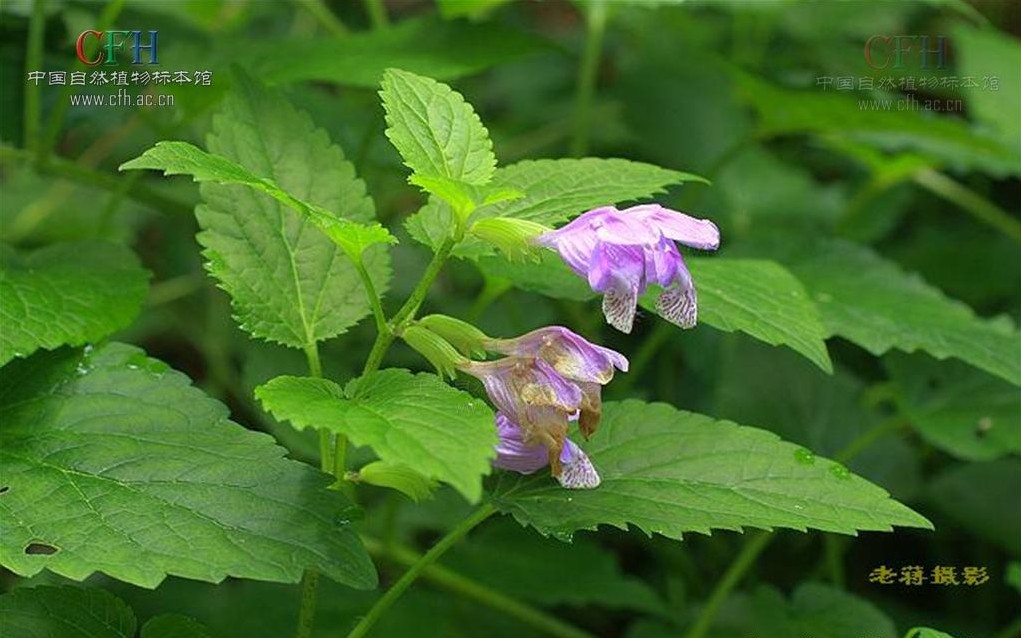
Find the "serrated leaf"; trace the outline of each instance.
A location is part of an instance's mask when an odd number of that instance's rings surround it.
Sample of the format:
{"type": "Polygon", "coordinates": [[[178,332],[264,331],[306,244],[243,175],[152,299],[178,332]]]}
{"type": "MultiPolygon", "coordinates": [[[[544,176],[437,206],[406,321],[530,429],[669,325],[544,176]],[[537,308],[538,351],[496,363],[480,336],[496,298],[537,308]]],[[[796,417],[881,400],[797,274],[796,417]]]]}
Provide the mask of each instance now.
{"type": "Polygon", "coordinates": [[[122,164],[119,170],[147,169],[162,170],[165,175],[191,175],[196,182],[211,182],[224,185],[235,184],[245,185],[269,195],[289,208],[304,216],[329,237],[353,260],[360,259],[365,250],[373,245],[396,243],[397,239],[379,224],[362,224],[339,217],[317,205],[311,204],[291,195],[279,187],[273,180],[255,175],[244,167],[225,157],[208,153],[187,142],[173,141],[161,141],[138,157],[122,164]]]}
{"type": "Polygon", "coordinates": [[[0,372],[0,483],[5,489],[0,500],[0,563],[21,576],[31,576],[45,569],[79,581],[97,571],[143,587],[155,587],[168,575],[217,582],[229,576],[296,583],[308,567],[353,587],[370,588],[376,584],[374,567],[355,535],[340,522],[351,504],[340,493],[326,489],[332,478],[302,463],[289,460],[269,436],[248,430],[229,421],[227,408],[190,386],[188,378],[131,346],[113,343],[90,352],[63,350],[10,364],[0,372]]]}
{"type": "Polygon", "coordinates": [[[770,432],[675,409],[665,404],[647,404],[633,400],[605,405],[599,433],[582,446],[601,475],[603,484],[591,491],[563,490],[545,473],[530,477],[501,473],[494,489],[493,502],[499,509],[545,534],[568,537],[576,531],[606,525],[626,529],[630,524],[647,533],[679,538],[686,532],[710,533],[714,529],[772,528],[813,529],[849,534],[862,530],[889,531],[895,526],[932,528],[928,520],[891,498],[884,490],[852,474],[834,462],[812,456],[806,449],[783,441],[770,432]]]}
{"type": "Polygon", "coordinates": [[[380,459],[389,463],[402,464],[430,478],[450,484],[472,502],[481,498],[481,477],[489,472],[497,441],[493,411],[484,402],[447,385],[431,374],[413,374],[405,370],[387,369],[351,382],[345,390],[330,380],[287,376],[279,377],[257,388],[256,395],[266,409],[280,420],[289,420],[299,428],[316,427],[344,434],[356,445],[371,447],[380,459]]]}
{"type": "MultiPolygon", "coordinates": [[[[475,218],[498,217],[514,217],[548,225],[558,224],[596,207],[647,198],[665,191],[667,186],[693,181],[706,182],[696,175],[666,169],[650,164],[621,159],[583,158],[584,159],[528,160],[497,169],[491,185],[514,189],[524,193],[525,197],[484,206],[475,212],[475,218]]],[[[414,239],[436,249],[448,235],[453,218],[447,205],[433,197],[421,210],[406,221],[408,231],[414,239]]],[[[465,242],[459,249],[460,256],[473,256],[491,253],[492,249],[477,242],[465,242]]]]}
{"type": "Polygon", "coordinates": [[[0,596],[0,618],[4,636],[15,638],[134,638],[137,626],[137,622],[133,611],[121,600],[112,594],[101,589],[66,586],[38,586],[19,588],[0,596]]]}
{"type": "Polygon", "coordinates": [[[162,614],[149,619],[142,628],[140,638],[213,638],[203,625],[189,617],[176,614],[162,614]]]}
{"type": "Polygon", "coordinates": [[[1021,385],[1021,336],[1015,328],[981,319],[963,303],[950,299],[916,275],[906,273],[893,263],[882,258],[869,249],[846,242],[830,241],[820,243],[785,261],[785,265],[802,281],[816,303],[828,333],[849,339],[877,356],[895,348],[907,352],[924,350],[938,359],[957,358],[1017,385],[1021,385]]]}
{"type": "MultiPolygon", "coordinates": [[[[8,638],[134,638],[137,622],[134,612],[118,597],[102,589],[65,586],[38,586],[19,588],[0,596],[0,627],[8,638]]],[[[162,614],[147,621],[141,631],[140,638],[212,638],[200,623],[188,617],[175,614],[162,614]]]]}
{"type": "Polygon", "coordinates": [[[955,361],[936,362],[927,357],[892,353],[884,357],[884,364],[897,387],[897,401],[900,412],[910,424],[926,441],[959,458],[972,461],[991,460],[1009,454],[1021,454],[1021,394],[1016,387],[986,373],[955,361]]]}
{"type": "Polygon", "coordinates": [[[940,631],[927,627],[916,627],[911,629],[905,634],[905,638],[954,638],[953,636],[945,632],[940,631]]]}
{"type": "Polygon", "coordinates": [[[518,261],[512,262],[503,257],[493,256],[481,256],[477,262],[479,269],[488,276],[507,280],[520,289],[559,299],[569,299],[577,301],[587,301],[595,298],[597,294],[590,287],[587,282],[571,270],[556,253],[548,250],[541,250],[538,254],[538,261],[518,261]]]}
{"type": "Polygon", "coordinates": [[[364,466],[358,470],[359,481],[368,484],[394,489],[402,493],[413,501],[417,502],[430,497],[437,485],[435,481],[403,465],[379,461],[375,461],[364,466]]]}
{"type": "Polygon", "coordinates": [[[62,345],[79,345],[98,340],[130,324],[139,312],[147,294],[149,276],[131,250],[122,245],[104,242],[76,242],[52,245],[25,253],[0,243],[0,324],[0,366],[17,357],[25,357],[40,348],[52,349],[62,345]]]}
{"type": "Polygon", "coordinates": [[[429,78],[392,68],[385,71],[380,92],[386,114],[386,135],[400,153],[406,166],[419,176],[476,185],[486,185],[492,178],[496,164],[488,132],[475,112],[462,96],[446,85],[429,78]]]}
{"type": "MultiPolygon", "coordinates": [[[[699,322],[726,332],[740,331],[771,345],[785,345],[806,357],[825,372],[832,373],[833,368],[824,340],[827,335],[818,311],[802,285],[787,269],[773,261],[717,258],[688,258],[686,262],[692,274],[698,297],[699,322]]],[[[642,306],[655,313],[656,291],[641,298],[642,306]]]]}
{"type": "Polygon", "coordinates": [[[515,61],[553,48],[545,40],[527,33],[495,24],[472,24],[464,21],[448,22],[427,17],[404,19],[386,29],[353,33],[341,38],[310,38],[278,40],[262,46],[246,39],[246,57],[252,56],[251,67],[272,84],[308,81],[332,82],[346,86],[377,88],[385,68],[394,67],[441,80],[450,80],[477,73],[489,67],[515,61]]]}
{"type": "MultiPolygon", "coordinates": [[[[370,313],[369,303],[355,268],[331,239],[316,231],[309,219],[293,213],[275,199],[244,186],[203,183],[200,188],[204,203],[195,210],[202,231],[198,235],[211,273],[231,296],[235,315],[243,329],[255,337],[298,348],[342,333],[370,313]]],[[[255,175],[269,179],[294,198],[337,213],[342,219],[367,224],[374,220],[374,205],[339,147],[331,144],[325,132],[314,127],[308,116],[290,106],[279,94],[267,91],[252,80],[241,75],[214,120],[206,145],[210,153],[230,159],[255,175]]],[[[388,252],[378,245],[365,251],[364,261],[378,293],[385,292],[390,274],[388,252]]]]}

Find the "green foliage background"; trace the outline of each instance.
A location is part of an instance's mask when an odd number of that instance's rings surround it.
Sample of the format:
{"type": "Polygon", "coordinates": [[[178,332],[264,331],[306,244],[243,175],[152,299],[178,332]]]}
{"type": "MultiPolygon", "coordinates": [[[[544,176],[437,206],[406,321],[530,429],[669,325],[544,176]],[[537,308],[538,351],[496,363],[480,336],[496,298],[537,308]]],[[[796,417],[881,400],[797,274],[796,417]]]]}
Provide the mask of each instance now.
{"type": "MultiPolygon", "coordinates": [[[[375,560],[383,588],[468,512],[484,490],[506,516],[489,520],[415,585],[373,629],[377,636],[532,636],[893,638],[925,625],[959,637],[1021,637],[1021,394],[1021,43],[1021,5],[1005,1],[850,2],[393,0],[388,2],[120,1],[5,2],[0,9],[0,265],[0,475],[31,476],[32,493],[0,491],[4,528],[0,633],[47,636],[49,618],[105,617],[87,636],[285,636],[294,631],[302,569],[322,571],[316,636],[343,635],[380,595],[355,531],[375,560]],[[375,334],[361,286],[373,283],[389,316],[408,295],[457,212],[439,193],[497,201],[478,213],[556,224],[587,207],[649,198],[715,221],[724,234],[720,254],[688,259],[700,295],[700,326],[684,333],[660,320],[645,301],[632,335],[608,330],[587,287],[548,256],[539,264],[509,262],[475,236],[458,245],[422,309],[472,320],[491,335],[509,336],[557,323],[629,355],[633,369],[607,386],[604,430],[586,447],[606,479],[595,493],[567,493],[544,477],[484,476],[492,441],[477,384],[391,370],[355,385],[375,334]],[[213,71],[212,87],[157,86],[176,100],[170,108],[68,107],[68,88],[27,83],[28,70],[74,70],[77,33],[111,25],[159,30],[161,69],[213,71]],[[380,482],[410,495],[362,483],[354,506],[317,471],[319,447],[310,419],[352,427],[353,467],[379,459],[380,482]],[[946,68],[870,68],[862,55],[866,39],[881,34],[945,35],[950,45],[946,68]],[[985,566],[990,580],[980,586],[880,585],[868,576],[880,566],[985,566]],[[738,494],[722,467],[770,475],[791,508],[769,499],[731,514],[712,510],[738,494]],[[408,141],[448,124],[470,140],[460,171],[408,141]],[[449,113],[474,111],[478,119],[409,121],[396,104],[438,96],[449,113]],[[85,440],[103,442],[84,479],[60,471],[54,455],[85,440]],[[873,89],[840,91],[816,85],[820,77],[874,77],[873,89]],[[59,522],[80,507],[79,491],[102,502],[72,533],[59,522]],[[661,503],[636,507],[632,483],[662,481],[661,503]],[[566,623],[551,630],[506,610],[519,603],[566,623]],[[46,535],[68,539],[52,558],[21,550],[46,535]],[[897,110],[907,94],[951,104],[941,111],[897,110]],[[325,380],[308,379],[303,353],[317,343],[325,380]],[[417,438],[445,406],[457,407],[442,433],[417,438]],[[158,454],[158,473],[135,477],[130,467],[158,454]],[[103,523],[130,516],[133,534],[118,537],[103,523]],[[938,80],[914,92],[895,85],[904,76],[938,80]],[[977,77],[978,88],[952,88],[938,78],[977,77]],[[175,538],[144,536],[152,524],[173,526],[175,538]],[[117,169],[160,168],[201,181],[117,169]],[[160,406],[180,406],[170,436],[160,406]],[[40,437],[27,426],[41,418],[55,431],[40,437]],[[275,518],[260,517],[265,502],[279,503],[275,518]],[[737,533],[744,525],[793,530],[737,533]],[[381,423],[402,439],[379,440],[381,423]],[[49,527],[13,520],[26,513],[49,527]],[[704,434],[728,432],[725,446],[704,434]],[[891,99],[889,112],[867,105],[891,99]]],[[[386,365],[429,372],[425,360],[397,343],[386,365]]]]}

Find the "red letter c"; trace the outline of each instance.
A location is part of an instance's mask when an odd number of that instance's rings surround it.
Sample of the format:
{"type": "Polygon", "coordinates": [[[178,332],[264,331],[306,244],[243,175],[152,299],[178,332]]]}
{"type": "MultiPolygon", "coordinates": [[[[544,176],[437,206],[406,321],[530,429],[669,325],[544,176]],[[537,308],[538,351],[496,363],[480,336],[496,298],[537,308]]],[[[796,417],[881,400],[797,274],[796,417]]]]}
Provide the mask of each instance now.
{"type": "Polygon", "coordinates": [[[866,63],[871,67],[877,69],[882,69],[887,67],[889,63],[889,50],[886,51],[886,57],[883,65],[879,66],[872,63],[871,47],[874,40],[879,39],[883,40],[884,42],[888,44],[890,40],[890,36],[874,35],[867,40],[865,44],[864,53],[866,63]]]}
{"type": "Polygon", "coordinates": [[[86,30],[81,33],[77,39],[76,44],[76,51],[78,59],[86,65],[93,66],[100,64],[104,58],[101,50],[98,51],[96,59],[91,61],[87,59],[84,49],[84,38],[91,33],[98,41],[104,32],[92,30],[86,30]]]}

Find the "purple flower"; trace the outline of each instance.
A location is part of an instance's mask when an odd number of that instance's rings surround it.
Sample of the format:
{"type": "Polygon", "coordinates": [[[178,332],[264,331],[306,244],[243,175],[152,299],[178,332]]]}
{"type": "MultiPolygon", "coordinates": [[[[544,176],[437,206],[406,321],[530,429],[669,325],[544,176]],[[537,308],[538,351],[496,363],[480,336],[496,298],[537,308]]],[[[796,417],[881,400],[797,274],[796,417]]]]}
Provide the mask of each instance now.
{"type": "MultiPolygon", "coordinates": [[[[529,475],[550,463],[547,448],[541,444],[533,445],[526,443],[522,429],[502,412],[497,412],[496,421],[499,438],[497,448],[497,457],[493,466],[529,475]]],[[[559,458],[561,470],[556,477],[562,486],[569,489],[591,489],[597,487],[601,481],[600,477],[589,459],[581,449],[569,439],[565,439],[559,458]]]]}
{"type": "Polygon", "coordinates": [[[530,446],[541,445],[547,452],[547,459],[555,476],[560,476],[561,470],[560,460],[567,434],[569,419],[577,413],[582,403],[582,391],[578,386],[562,377],[547,363],[541,359],[531,358],[508,357],[492,362],[469,362],[460,366],[461,370],[480,379],[498,411],[511,416],[522,431],[522,440],[530,446]]]}
{"type": "Polygon", "coordinates": [[[697,304],[693,281],[675,242],[706,250],[716,250],[719,245],[719,230],[711,221],[698,219],[654,204],[635,206],[621,211],[611,206],[594,209],[583,214],[561,228],[541,235],[536,241],[541,245],[554,249],[577,274],[587,279],[592,289],[603,294],[603,312],[609,324],[626,333],[631,331],[639,296],[653,283],[665,288],[656,302],[657,311],[666,319],[684,328],[694,327],[697,319],[697,304]]]}
{"type": "Polygon", "coordinates": [[[614,350],[591,343],[565,327],[551,326],[538,329],[514,339],[492,339],[482,343],[487,350],[516,357],[536,358],[552,366],[555,371],[568,380],[575,382],[581,393],[579,427],[586,438],[595,432],[601,415],[601,386],[606,384],[612,379],[615,368],[627,372],[628,362],[624,356],[614,350]]]}

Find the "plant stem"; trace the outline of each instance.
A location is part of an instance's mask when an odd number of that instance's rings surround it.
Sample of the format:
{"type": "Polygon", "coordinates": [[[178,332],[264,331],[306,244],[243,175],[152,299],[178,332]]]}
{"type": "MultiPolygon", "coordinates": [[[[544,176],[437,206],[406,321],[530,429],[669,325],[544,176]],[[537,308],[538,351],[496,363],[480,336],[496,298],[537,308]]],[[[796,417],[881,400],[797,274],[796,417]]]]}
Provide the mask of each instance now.
{"type": "Polygon", "coordinates": [[[389,20],[383,0],[364,0],[365,7],[370,19],[373,29],[380,29],[389,26],[389,20]]]}
{"type": "Polygon", "coordinates": [[[570,148],[570,155],[577,157],[583,156],[587,152],[592,106],[602,45],[607,19],[608,4],[598,1],[591,4],[586,14],[586,32],[584,49],[578,76],[574,112],[574,130],[570,148]]]}
{"type": "Polygon", "coordinates": [[[753,564],[758,556],[772,540],[775,534],[759,531],[749,538],[724,575],[717,584],[695,622],[685,635],[685,638],[701,638],[705,635],[716,616],[723,602],[753,564]]]}
{"type": "Polygon", "coordinates": [[[366,292],[374,317],[378,333],[389,332],[389,327],[384,312],[381,305],[381,300],[376,290],[362,259],[360,258],[354,261],[354,265],[358,273],[366,292]]]}
{"type": "MultiPolygon", "coordinates": [[[[69,84],[65,84],[54,104],[47,125],[45,135],[38,150],[37,158],[39,165],[45,165],[49,160],[49,155],[54,146],[62,128],[65,115],[70,105],[70,95],[74,88],[69,84]]],[[[101,32],[105,31],[112,25],[123,8],[126,0],[111,0],[104,8],[96,22],[94,29],[101,32]]],[[[82,61],[76,61],[73,71],[81,71],[87,67],[82,61]]]]}
{"type": "MultiPolygon", "coordinates": [[[[41,110],[41,88],[38,82],[30,83],[26,87],[25,91],[23,116],[24,122],[24,146],[35,154],[39,161],[41,148],[40,132],[41,110]]],[[[34,0],[30,19],[25,68],[25,75],[27,79],[29,73],[42,70],[42,59],[45,30],[45,0],[34,0]]]]}
{"type": "MultiPolygon", "coordinates": [[[[479,603],[516,619],[551,636],[562,638],[593,638],[591,634],[564,622],[550,614],[491,589],[441,565],[435,564],[424,569],[421,574],[422,578],[448,591],[479,603]]],[[[388,558],[409,568],[422,559],[421,555],[406,546],[387,544],[374,538],[362,536],[362,542],[373,556],[388,558]]]]}
{"type": "Polygon", "coordinates": [[[913,174],[913,181],[939,196],[953,203],[979,221],[1001,232],[1016,242],[1021,243],[1021,222],[992,202],[945,175],[932,169],[923,169],[913,174]]]}
{"type": "Polygon", "coordinates": [[[332,34],[336,36],[345,36],[349,34],[349,31],[345,24],[324,4],[322,0],[298,0],[298,4],[306,10],[324,27],[332,34]]]}
{"type": "Polygon", "coordinates": [[[364,366],[362,376],[377,371],[386,352],[394,339],[414,316],[423,302],[430,288],[449,257],[455,245],[460,241],[460,237],[455,235],[447,238],[434,255],[418,283],[404,304],[390,321],[388,330],[379,332],[364,366]]]}
{"type": "MultiPolygon", "coordinates": [[[[128,178],[113,176],[106,173],[81,166],[74,162],[60,158],[50,158],[45,165],[38,167],[38,173],[63,178],[89,186],[117,193],[124,185],[128,178]]],[[[164,195],[141,184],[131,184],[125,193],[135,201],[169,213],[191,215],[193,207],[192,205],[164,195]]],[[[0,162],[15,161],[31,161],[33,157],[29,151],[0,145],[0,162]]]]}
{"type": "MultiPolygon", "coordinates": [[[[295,638],[310,638],[313,631],[319,575],[316,571],[307,568],[303,575],[301,600],[295,638]]],[[[325,472],[331,472],[332,466],[330,433],[326,430],[319,429],[320,467],[325,472]]],[[[317,378],[322,376],[321,363],[316,342],[312,340],[304,348],[310,376],[317,378]]]]}
{"type": "Polygon", "coordinates": [[[497,511],[491,504],[486,503],[465,519],[415,562],[401,577],[372,607],[368,612],[348,634],[348,638],[363,638],[378,620],[419,576],[422,572],[439,558],[471,530],[497,511]]]}

